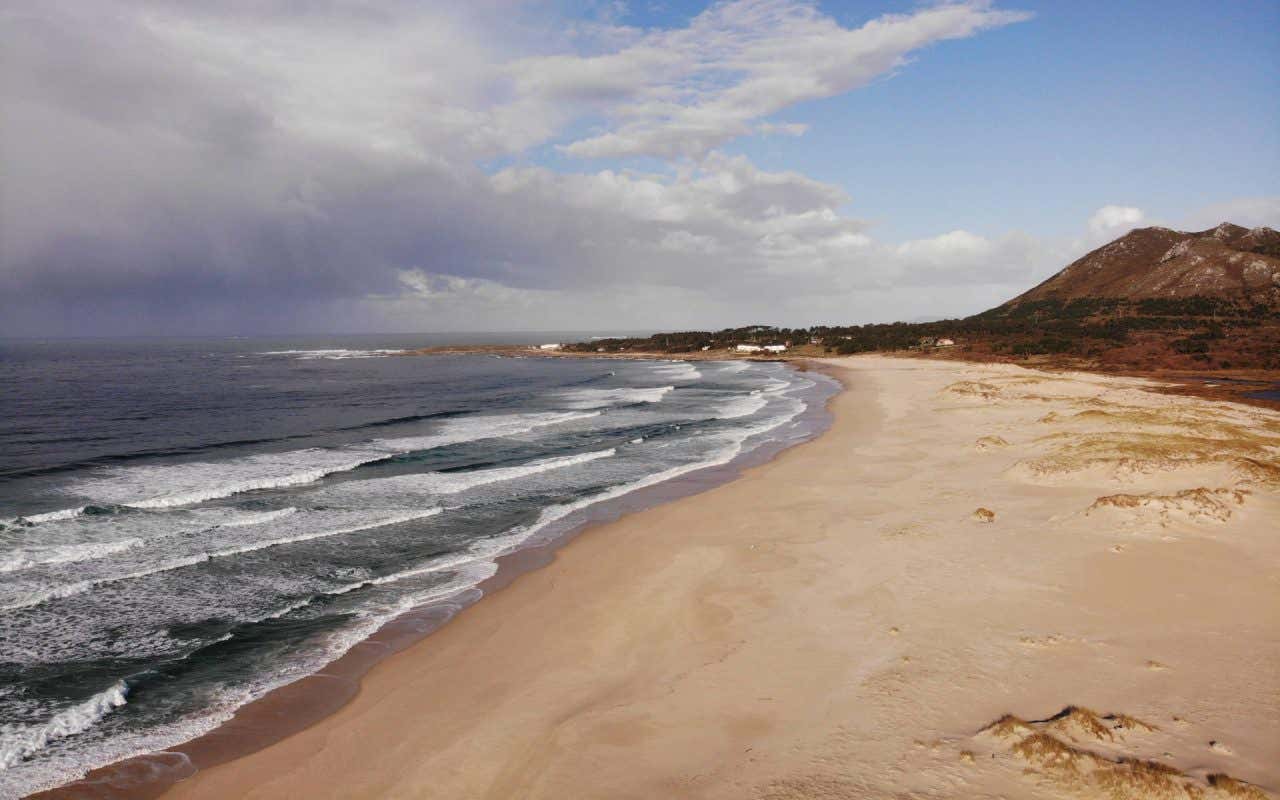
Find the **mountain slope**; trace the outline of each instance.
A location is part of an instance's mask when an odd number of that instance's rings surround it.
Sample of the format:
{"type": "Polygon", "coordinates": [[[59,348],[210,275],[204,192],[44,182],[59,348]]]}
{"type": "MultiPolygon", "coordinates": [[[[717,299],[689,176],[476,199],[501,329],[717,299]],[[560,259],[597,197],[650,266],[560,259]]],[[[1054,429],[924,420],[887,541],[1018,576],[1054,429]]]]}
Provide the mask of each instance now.
{"type": "Polygon", "coordinates": [[[1009,309],[1030,301],[1105,298],[1132,300],[1205,297],[1253,306],[1280,307],[1280,232],[1264,227],[1250,230],[1225,222],[1212,229],[1199,232],[1182,232],[1160,227],[1139,228],[1087,254],[1037,286],[1000,307],[1009,309]]]}

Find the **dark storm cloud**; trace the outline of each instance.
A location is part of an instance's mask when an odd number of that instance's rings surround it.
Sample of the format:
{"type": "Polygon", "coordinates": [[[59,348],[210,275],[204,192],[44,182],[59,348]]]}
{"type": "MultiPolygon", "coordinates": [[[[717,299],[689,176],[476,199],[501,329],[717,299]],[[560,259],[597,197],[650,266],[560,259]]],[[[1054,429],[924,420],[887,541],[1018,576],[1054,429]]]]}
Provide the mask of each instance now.
{"type": "MultiPolygon", "coordinates": [[[[789,103],[844,91],[893,66],[912,48],[1016,20],[977,2],[887,20],[867,39],[798,3],[746,0],[718,5],[681,31],[652,33],[600,27],[577,30],[607,52],[589,58],[559,54],[512,60],[508,52],[535,52],[536,28],[521,41],[519,4],[491,2],[433,7],[426,3],[53,0],[0,11],[0,165],[0,333],[233,332],[312,326],[377,328],[389,302],[403,321],[406,302],[507,328],[508,314],[578,292],[606,298],[612,288],[646,286],[687,293],[716,288],[715,303],[742,301],[803,275],[818,292],[847,291],[947,272],[948,242],[901,252],[869,241],[861,223],[840,214],[848,199],[840,189],[796,174],[763,172],[746,161],[707,150],[789,103]],[[585,148],[663,156],[694,118],[707,126],[705,148],[696,136],[677,147],[685,157],[652,174],[609,171],[573,175],[522,165],[488,174],[479,166],[547,143],[580,116],[619,120],[618,132],[585,139],[585,148]],[[768,46],[801,35],[840,54],[809,81],[801,50],[768,46]]],[[[1000,244],[962,241],[961,256],[1000,244]]]]}

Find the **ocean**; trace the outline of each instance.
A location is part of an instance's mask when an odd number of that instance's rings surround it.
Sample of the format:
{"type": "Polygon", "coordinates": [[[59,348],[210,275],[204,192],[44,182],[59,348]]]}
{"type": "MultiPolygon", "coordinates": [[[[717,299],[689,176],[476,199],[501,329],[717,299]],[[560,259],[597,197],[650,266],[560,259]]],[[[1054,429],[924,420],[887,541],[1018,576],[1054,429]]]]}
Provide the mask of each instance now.
{"type": "Polygon", "coordinates": [[[643,488],[692,476],[813,435],[812,413],[835,391],[829,379],[779,363],[732,361],[681,362],[501,357],[489,355],[403,356],[401,350],[438,342],[417,335],[286,339],[0,340],[0,797],[15,797],[76,778],[94,767],[189,740],[230,718],[236,709],[275,688],[315,672],[399,614],[435,604],[455,610],[479,598],[476,586],[494,574],[498,556],[566,534],[600,507],[643,488]]]}

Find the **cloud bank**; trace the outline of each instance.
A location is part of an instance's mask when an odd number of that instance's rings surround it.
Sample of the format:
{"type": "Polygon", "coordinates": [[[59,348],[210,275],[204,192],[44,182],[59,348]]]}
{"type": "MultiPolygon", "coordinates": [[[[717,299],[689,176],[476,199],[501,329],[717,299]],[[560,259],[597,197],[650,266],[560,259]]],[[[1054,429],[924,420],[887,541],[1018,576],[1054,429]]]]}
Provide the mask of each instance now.
{"type": "MultiPolygon", "coordinates": [[[[971,311],[1002,299],[1061,265],[1079,242],[1044,242],[1015,232],[992,240],[960,229],[917,241],[879,242],[842,188],[793,172],[764,170],[722,148],[743,136],[805,136],[807,126],[785,118],[794,105],[840,95],[894,75],[922,48],[1020,22],[1029,15],[978,0],[929,6],[847,27],[801,0],[738,0],[713,4],[679,29],[641,30],[604,22],[538,23],[537,8],[489,0],[466,5],[389,0],[383,3],[216,0],[49,0],[0,11],[0,87],[5,123],[0,129],[0,333],[227,333],[300,330],[422,330],[725,325],[760,319],[799,324],[971,311]]],[[[1108,205],[1087,224],[1095,238],[1141,221],[1139,209],[1108,205]]]]}

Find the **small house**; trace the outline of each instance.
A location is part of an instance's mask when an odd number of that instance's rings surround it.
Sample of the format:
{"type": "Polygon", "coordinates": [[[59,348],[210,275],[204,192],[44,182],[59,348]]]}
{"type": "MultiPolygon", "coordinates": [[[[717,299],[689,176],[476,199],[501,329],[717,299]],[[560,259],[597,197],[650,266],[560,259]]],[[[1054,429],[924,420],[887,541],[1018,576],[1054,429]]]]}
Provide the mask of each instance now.
{"type": "Polygon", "coordinates": [[[759,345],[747,344],[738,344],[736,347],[736,351],[740,353],[756,353],[761,352],[763,348],[759,345]]]}
{"type": "Polygon", "coordinates": [[[561,349],[562,345],[558,343],[549,343],[540,345],[538,349],[545,351],[552,351],[561,349]]]}
{"type": "Polygon", "coordinates": [[[769,352],[775,353],[779,353],[784,352],[788,349],[787,345],[783,344],[776,344],[772,345],[766,345],[763,349],[769,352]]]}
{"type": "Polygon", "coordinates": [[[935,343],[935,346],[940,347],[946,347],[955,346],[955,341],[950,338],[938,338],[935,343]]]}

